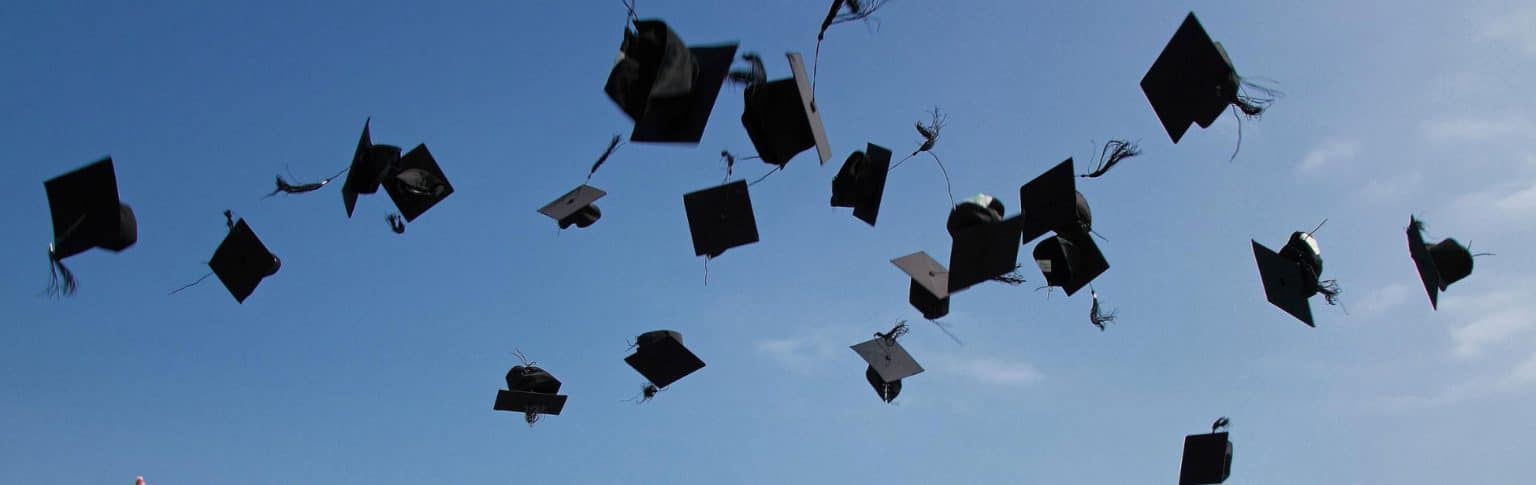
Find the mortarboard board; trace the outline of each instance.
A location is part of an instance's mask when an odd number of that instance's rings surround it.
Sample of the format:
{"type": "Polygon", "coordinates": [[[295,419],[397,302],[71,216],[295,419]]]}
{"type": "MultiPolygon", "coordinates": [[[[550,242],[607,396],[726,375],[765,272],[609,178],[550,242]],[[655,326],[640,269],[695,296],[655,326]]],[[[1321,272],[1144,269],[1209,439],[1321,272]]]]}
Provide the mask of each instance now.
{"type": "Polygon", "coordinates": [[[642,334],[637,340],[637,348],[635,353],[625,358],[625,362],[658,388],[664,388],[678,380],[704,367],[705,363],[683,345],[680,333],[666,330],[659,330],[642,334]]]}
{"type": "Polygon", "coordinates": [[[1023,218],[1022,243],[1028,243],[1048,232],[1070,227],[1078,218],[1078,205],[1079,195],[1075,187],[1076,176],[1073,171],[1073,159],[1069,158],[1020,187],[1020,206],[1023,218]]]}
{"type": "Polygon", "coordinates": [[[724,82],[737,49],[737,44],[689,47],[661,20],[635,20],[633,30],[626,29],[618,60],[611,71],[605,87],[606,94],[636,123],[630,139],[636,142],[662,142],[699,143],[720,90],[724,82]]]}
{"type": "Polygon", "coordinates": [[[1059,231],[1057,236],[1042,240],[1033,251],[1034,258],[1049,286],[1061,287],[1070,296],[1088,284],[1110,267],[1089,233],[1079,230],[1059,231]]]}
{"type": "Polygon", "coordinates": [[[870,225],[875,226],[882,199],[890,164],[891,151],[886,148],[870,143],[864,151],[857,151],[850,155],[833,180],[832,207],[854,207],[854,216],[870,225]]]}
{"type": "Polygon", "coordinates": [[[953,239],[949,263],[948,292],[954,293],[1014,271],[1018,267],[1017,260],[1020,244],[1022,217],[1017,216],[996,222],[982,224],[958,230],[953,239]]]}
{"type": "Polygon", "coordinates": [[[810,82],[799,53],[787,53],[793,77],[748,86],[743,92],[745,108],[741,120],[761,160],[769,164],[783,166],[799,153],[807,149],[815,148],[821,164],[825,164],[832,156],[818,108],[813,104],[810,82]]]}
{"type": "Polygon", "coordinates": [[[1407,232],[1409,251],[1433,308],[1437,309],[1439,292],[1445,290],[1449,285],[1470,275],[1473,269],[1473,256],[1468,248],[1463,246],[1453,238],[1447,238],[1436,244],[1432,245],[1424,243],[1422,232],[1423,224],[1411,216],[1407,232]]]}
{"type": "MultiPolygon", "coordinates": [[[[545,414],[550,415],[559,415],[563,409],[568,397],[564,395],[519,391],[498,390],[493,409],[500,411],[522,412],[531,415],[545,414]]],[[[537,418],[530,418],[531,422],[537,418]]]]}
{"type": "Polygon", "coordinates": [[[413,221],[436,204],[450,196],[455,191],[446,176],[424,144],[419,144],[400,159],[382,185],[407,222],[413,221]]]}
{"type": "Polygon", "coordinates": [[[683,195],[685,209],[696,254],[715,258],[729,249],[757,242],[759,238],[750,198],[748,184],[744,181],[738,181],[683,195]]]}
{"type": "Polygon", "coordinates": [[[1187,435],[1185,439],[1180,470],[1179,485],[1218,484],[1229,478],[1232,456],[1232,444],[1228,439],[1228,432],[1214,432],[1206,434],[1187,435]]]}
{"type": "Polygon", "coordinates": [[[1193,122],[1207,129],[1226,108],[1236,100],[1239,83],[1237,72],[1220,43],[1212,41],[1194,12],[1190,12],[1163,50],[1141,81],[1141,89],[1173,142],[1178,143],[1193,122]]]}
{"type": "Polygon", "coordinates": [[[208,264],[213,272],[240,304],[249,297],[264,278],[273,275],[280,269],[281,263],[279,258],[268,250],[244,220],[240,219],[234,225],[217,249],[208,264]]]}
{"type": "Polygon", "coordinates": [[[933,320],[947,315],[949,310],[948,270],[924,252],[916,252],[890,261],[911,278],[909,290],[909,303],[921,312],[925,319],[933,320]]]}
{"type": "Polygon", "coordinates": [[[346,178],[343,184],[342,193],[348,217],[352,216],[358,194],[372,194],[376,192],[382,180],[400,158],[401,150],[398,146],[372,144],[369,126],[372,118],[365,120],[365,125],[346,178]]]}
{"type": "Polygon", "coordinates": [[[556,220],[562,230],[574,224],[580,228],[585,228],[596,222],[601,216],[601,212],[593,202],[607,195],[603,190],[583,184],[543,207],[538,212],[556,220]]]}
{"type": "Polygon", "coordinates": [[[920,373],[925,371],[894,338],[878,337],[849,347],[872,367],[884,382],[894,382],[920,373]]]}
{"type": "Polygon", "coordinates": [[[1254,254],[1259,270],[1267,300],[1272,304],[1290,314],[1309,326],[1315,327],[1308,300],[1316,291],[1314,277],[1310,290],[1307,284],[1308,277],[1298,263],[1282,256],[1255,241],[1251,241],[1254,254]]]}
{"type": "Polygon", "coordinates": [[[119,200],[114,166],[111,157],[106,158],[44,182],[55,237],[50,251],[55,261],[98,247],[117,252],[132,246],[137,241],[136,218],[131,208],[119,200]]]}

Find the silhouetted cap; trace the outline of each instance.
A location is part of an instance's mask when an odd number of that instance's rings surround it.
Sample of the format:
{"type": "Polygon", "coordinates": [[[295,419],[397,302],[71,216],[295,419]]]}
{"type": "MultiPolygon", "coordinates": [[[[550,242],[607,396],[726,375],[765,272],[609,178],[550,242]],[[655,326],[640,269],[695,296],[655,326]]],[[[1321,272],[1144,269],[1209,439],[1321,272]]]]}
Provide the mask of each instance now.
{"type": "Polygon", "coordinates": [[[268,250],[244,220],[240,219],[229,232],[226,237],[218,247],[209,263],[210,268],[237,301],[241,303],[252,294],[263,279],[274,274],[280,269],[281,263],[279,258],[268,250]]]}
{"type": "Polygon", "coordinates": [[[636,142],[662,142],[699,143],[721,87],[727,76],[737,48],[736,44],[694,47],[690,48],[661,20],[636,20],[634,30],[626,29],[618,60],[611,71],[605,87],[606,94],[636,123],[630,139],[636,142]]]}
{"type": "Polygon", "coordinates": [[[715,257],[729,249],[757,242],[759,238],[750,198],[748,184],[741,180],[731,183],[686,194],[683,198],[689,226],[696,255],[715,257]]]}
{"type": "Polygon", "coordinates": [[[1218,484],[1223,482],[1229,477],[1232,458],[1232,445],[1226,432],[1190,435],[1185,437],[1179,481],[1179,485],[1218,484]]]}
{"type": "Polygon", "coordinates": [[[912,284],[907,291],[907,302],[923,314],[923,319],[936,320],[949,314],[949,271],[925,252],[920,251],[891,260],[891,263],[912,278],[912,284]]]}
{"type": "Polygon", "coordinates": [[[1079,230],[1059,231],[1057,236],[1042,240],[1034,249],[1033,256],[1049,286],[1061,287],[1070,296],[1088,284],[1110,267],[1089,233],[1079,230]]]}
{"type": "Polygon", "coordinates": [[[601,212],[593,202],[607,195],[603,190],[583,184],[543,207],[538,212],[556,220],[562,230],[572,225],[582,228],[587,227],[594,223],[601,217],[601,212]]]}
{"type": "Polygon", "coordinates": [[[1254,241],[1251,241],[1267,300],[1272,304],[1288,313],[1309,326],[1315,327],[1308,299],[1317,293],[1317,281],[1315,275],[1308,275],[1298,261],[1283,256],[1254,241]]]}
{"type": "Polygon", "coordinates": [[[799,153],[807,149],[815,148],[821,164],[825,164],[830,159],[831,153],[819,111],[813,103],[809,77],[804,68],[800,53],[787,53],[793,77],[748,86],[743,92],[745,108],[741,120],[761,160],[769,164],[783,166],[799,153]]]}
{"type": "Polygon", "coordinates": [[[871,226],[876,225],[891,159],[891,151],[874,144],[867,144],[866,151],[856,151],[849,156],[832,182],[831,207],[854,207],[853,215],[871,226]]]}
{"type": "Polygon", "coordinates": [[[54,260],[62,259],[98,247],[117,252],[132,246],[137,240],[136,218],[131,208],[119,201],[113,160],[109,157],[44,182],[54,233],[54,241],[51,250],[54,260]]]}
{"type": "Polygon", "coordinates": [[[422,144],[417,146],[400,159],[383,184],[386,191],[407,222],[412,221],[453,193],[454,189],[426,146],[422,144]]]}
{"type": "Polygon", "coordinates": [[[984,194],[957,205],[952,211],[947,225],[953,237],[949,263],[948,292],[954,293],[1016,270],[1022,224],[1022,217],[994,220],[1000,217],[1003,209],[1001,202],[984,194]]]}
{"type": "Polygon", "coordinates": [[[705,363],[683,345],[680,333],[668,330],[658,330],[642,334],[636,341],[637,348],[635,353],[624,359],[628,364],[658,388],[664,388],[678,380],[704,367],[705,363]]]}
{"type": "Polygon", "coordinates": [[[1075,187],[1076,178],[1073,167],[1073,159],[1069,158],[1020,187],[1021,215],[1023,219],[1021,240],[1025,244],[1049,232],[1073,227],[1078,220],[1078,205],[1079,195],[1075,187]]]}
{"type": "Polygon", "coordinates": [[[1141,82],[1140,86],[1173,142],[1177,144],[1193,122],[1206,129],[1236,98],[1240,82],[1235,69],[1220,44],[1212,41],[1192,11],[1187,16],[1141,82]]]}
{"type": "Polygon", "coordinates": [[[873,366],[867,366],[865,375],[867,381],[875,391],[882,401],[889,403],[898,397],[902,388],[902,384],[900,380],[886,382],[879,374],[873,366]]]}
{"type": "Polygon", "coordinates": [[[1463,246],[1453,238],[1446,238],[1436,244],[1431,245],[1424,242],[1422,232],[1423,228],[1422,223],[1411,216],[1407,232],[1410,255],[1413,260],[1433,308],[1437,309],[1439,292],[1446,290],[1449,285],[1470,275],[1473,269],[1473,256],[1468,248],[1463,246]]]}
{"type": "Polygon", "coordinates": [[[518,365],[510,369],[506,376],[508,390],[499,390],[492,409],[502,411],[522,412],[528,414],[530,425],[539,414],[560,415],[568,396],[557,394],[561,386],[560,381],[547,371],[539,367],[518,365]]]}
{"type": "Polygon", "coordinates": [[[348,217],[352,216],[358,194],[372,194],[376,192],[380,184],[400,158],[401,150],[398,146],[372,144],[370,133],[371,118],[365,121],[365,125],[342,189],[343,198],[348,217]]]}

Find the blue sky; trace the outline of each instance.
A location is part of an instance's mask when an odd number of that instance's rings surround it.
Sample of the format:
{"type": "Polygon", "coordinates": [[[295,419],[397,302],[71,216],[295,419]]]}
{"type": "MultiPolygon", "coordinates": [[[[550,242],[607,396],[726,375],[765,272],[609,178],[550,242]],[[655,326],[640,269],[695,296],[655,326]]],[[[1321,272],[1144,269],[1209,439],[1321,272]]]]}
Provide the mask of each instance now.
{"type": "MultiPolygon", "coordinates": [[[[869,25],[837,25],[823,44],[818,97],[835,156],[826,167],[805,153],[751,192],[762,242],[727,252],[704,269],[691,247],[680,195],[720,183],[719,150],[752,151],[739,122],[740,89],[725,87],[699,147],[624,145],[592,181],[610,193],[597,226],[563,233],[534,210],[578,184],[608,137],[632,126],[601,92],[625,19],[619,2],[346,3],[46,2],[12,5],[0,19],[0,137],[16,189],[1,196],[0,264],[11,271],[0,283],[0,479],[13,483],[125,483],[142,474],[153,484],[373,483],[1175,483],[1182,437],[1230,415],[1237,451],[1231,483],[1507,483],[1536,474],[1528,455],[1536,394],[1536,265],[1522,254],[1536,234],[1536,120],[1522,89],[1536,74],[1536,7],[1512,1],[1361,3],[1302,1],[1239,6],[1230,2],[893,2],[869,25]],[[948,322],[966,343],[955,345],[906,306],[907,280],[887,260],[918,250],[947,255],[947,199],[935,166],[919,158],[892,173],[877,229],[826,206],[837,162],[869,141],[904,151],[918,143],[910,125],[936,104],[951,116],[938,147],[959,198],[986,191],[1017,211],[1017,187],[1065,157],[1095,154],[1091,140],[1139,139],[1146,154],[1079,188],[1090,198],[1112,268],[1095,286],[1121,319],[1102,334],[1087,322],[1088,299],[1019,288],[988,284],[955,296],[948,322]],[[1246,123],[1241,156],[1228,163],[1237,131],[1230,116],[1172,146],[1136,84],[1187,11],[1194,10],[1246,76],[1273,79],[1286,94],[1262,121],[1246,123]],[[367,116],[377,143],[428,144],[458,191],[397,237],[386,229],[387,196],[364,197],[348,221],[336,190],[260,201],[276,172],[317,179],[344,167],[367,116]],[[83,284],[72,300],[43,297],[50,226],[41,181],[110,154],[115,158],[121,193],[139,216],[139,244],[119,255],[96,251],[69,260],[83,284]],[[1326,218],[1321,251],[1349,310],[1314,303],[1319,328],[1309,329],[1265,303],[1247,239],[1273,246],[1326,218]],[[214,281],[169,298],[165,292],[198,277],[224,233],[222,210],[241,214],[285,264],[240,306],[214,281]],[[1403,246],[1409,213],[1425,218],[1433,239],[1451,236],[1492,253],[1431,312],[1403,246]],[[623,361],[627,338],[655,328],[678,329],[709,366],[640,407],[625,402],[643,382],[623,361]],[[518,348],[564,380],[569,406],[533,429],[489,407],[518,348]],[[896,406],[877,401],[850,346],[901,318],[918,322],[903,343],[929,371],[909,379],[896,406]]],[[[640,16],[663,18],[690,44],[736,41],[764,55],[772,79],[789,75],[782,52],[811,53],[824,1],[640,1],[640,16]]],[[[736,177],[756,177],[768,167],[749,160],[736,177]]]]}

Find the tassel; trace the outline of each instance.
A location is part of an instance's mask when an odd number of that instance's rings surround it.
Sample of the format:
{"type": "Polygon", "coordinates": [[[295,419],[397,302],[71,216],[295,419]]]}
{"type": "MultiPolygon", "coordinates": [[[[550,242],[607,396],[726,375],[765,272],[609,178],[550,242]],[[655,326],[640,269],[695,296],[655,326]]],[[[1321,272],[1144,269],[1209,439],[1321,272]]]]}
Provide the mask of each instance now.
{"type": "Polygon", "coordinates": [[[1106,324],[1114,322],[1117,317],[1118,311],[1114,310],[1106,314],[1102,312],[1097,293],[1090,287],[1092,302],[1090,314],[1090,320],[1092,324],[1099,328],[1102,333],[1106,328],[1106,324]]]}
{"type": "Polygon", "coordinates": [[[746,70],[732,70],[728,75],[728,79],[732,82],[749,87],[768,83],[766,69],[760,56],[754,52],[749,52],[742,55],[742,60],[746,61],[749,65],[746,70]]]}
{"type": "Polygon", "coordinates": [[[621,135],[616,134],[612,138],[606,149],[592,166],[587,177],[587,181],[590,181],[595,173],[606,161],[614,152],[621,143],[621,135]]]}
{"type": "Polygon", "coordinates": [[[50,244],[49,253],[51,279],[46,291],[49,295],[54,297],[65,296],[71,296],[76,292],[78,285],[76,278],[58,256],[50,244]]]}
{"type": "Polygon", "coordinates": [[[636,404],[642,404],[652,399],[662,390],[653,384],[649,383],[644,384],[640,393],[629,399],[622,401],[625,402],[632,402],[636,404]]]}
{"type": "Polygon", "coordinates": [[[889,345],[893,345],[899,337],[903,336],[908,333],[909,328],[905,320],[897,322],[890,331],[884,333],[876,332],[874,336],[883,340],[889,345]]]}
{"type": "Polygon", "coordinates": [[[1140,155],[1141,151],[1136,143],[1122,140],[1111,140],[1102,147],[1097,166],[1092,172],[1079,176],[1085,178],[1096,178],[1103,175],[1121,161],[1140,155]]]}
{"type": "Polygon", "coordinates": [[[205,280],[209,276],[214,274],[211,272],[209,272],[204,275],[195,281],[191,283],[182,286],[168,293],[168,295],[173,295],[178,293],[186,289],[190,288],[199,284],[205,280]]]}
{"type": "Polygon", "coordinates": [[[323,179],[319,182],[295,185],[289,183],[280,175],[276,176],[276,188],[270,193],[263,198],[269,198],[279,193],[294,194],[310,192],[317,190],[325,186],[341,175],[347,172],[347,168],[328,178],[323,179]]]}
{"type": "Polygon", "coordinates": [[[944,333],[958,345],[964,346],[962,341],[950,330],[948,324],[935,320],[928,320],[933,324],[942,332],[944,333]]]}
{"type": "Polygon", "coordinates": [[[1318,292],[1322,294],[1329,305],[1339,305],[1339,296],[1342,292],[1337,280],[1320,280],[1318,283],[1318,292]]]}
{"type": "Polygon", "coordinates": [[[1027,281],[1018,271],[1022,268],[1022,264],[1016,264],[1014,270],[1002,275],[992,278],[992,281],[996,281],[1008,284],[1014,286],[1018,286],[1027,281]]]}
{"type": "Polygon", "coordinates": [[[404,234],[406,229],[404,218],[399,214],[392,214],[394,213],[386,215],[386,220],[390,226],[392,231],[397,234],[404,234]]]}
{"type": "Polygon", "coordinates": [[[1235,112],[1242,115],[1236,116],[1238,127],[1238,139],[1233,153],[1229,158],[1229,162],[1234,161],[1240,151],[1243,135],[1243,118],[1258,119],[1278,97],[1283,96],[1283,93],[1275,89],[1260,85],[1244,79],[1239,88],[1239,92],[1234,95],[1232,102],[1235,112]],[[1251,89],[1261,92],[1262,96],[1254,96],[1246,94],[1247,89],[1251,89]]]}
{"type": "Polygon", "coordinates": [[[1228,428],[1230,424],[1229,418],[1224,416],[1218,418],[1212,425],[1212,433],[1215,433],[1222,429],[1228,428]]]}
{"type": "Polygon", "coordinates": [[[231,210],[226,210],[222,212],[226,219],[226,225],[229,230],[233,230],[235,226],[235,222],[231,210]]]}

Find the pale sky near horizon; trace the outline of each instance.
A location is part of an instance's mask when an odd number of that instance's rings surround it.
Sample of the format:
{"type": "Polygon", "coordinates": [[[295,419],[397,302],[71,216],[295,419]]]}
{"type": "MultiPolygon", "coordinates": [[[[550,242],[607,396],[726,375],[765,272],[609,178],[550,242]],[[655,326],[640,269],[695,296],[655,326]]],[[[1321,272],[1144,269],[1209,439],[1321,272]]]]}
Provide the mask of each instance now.
{"type": "MultiPolygon", "coordinates": [[[[698,147],[625,144],[593,179],[605,217],[590,229],[561,231],[535,210],[578,184],[610,136],[633,126],[602,92],[626,16],[619,2],[43,2],[9,6],[0,18],[0,134],[16,188],[2,197],[0,303],[0,482],[35,484],[128,483],[141,474],[149,484],[702,483],[1176,483],[1182,439],[1229,415],[1235,447],[1231,484],[1523,483],[1536,474],[1528,452],[1536,425],[1536,260],[1528,256],[1536,225],[1536,111],[1521,89],[1536,78],[1536,6],[1517,1],[1409,2],[1138,2],[890,1],[874,23],[836,25],[823,43],[817,94],[834,155],[824,167],[808,152],[750,191],[762,242],[728,251],[705,267],[693,254],[680,196],[721,182],[720,149],[749,154],[739,87],[725,86],[698,147]],[[831,180],[846,155],[871,141],[901,153],[918,145],[911,125],[937,104],[950,116],[938,146],[958,198],[989,192],[1018,212],[1017,187],[1068,156],[1084,171],[1097,140],[1138,139],[1145,153],[1099,179],[1080,180],[1112,268],[1094,286],[1120,319],[1102,333],[1088,323],[1088,296],[1035,291],[1041,275],[1026,266],[1024,286],[986,285],[955,295],[947,322],[965,343],[957,346],[906,304],[908,280],[888,260],[916,251],[948,255],[944,184],[932,162],[919,158],[892,172],[877,228],[827,206],[831,180]],[[1191,9],[1246,76],[1272,82],[1285,94],[1261,120],[1244,122],[1241,154],[1228,163],[1239,131],[1230,116],[1171,145],[1136,83],[1191,9]],[[375,143],[429,146],[457,191],[397,237],[386,226],[387,195],[365,196],[349,221],[336,190],[262,200],[277,172],[314,180],[346,167],[364,119],[371,116],[375,143]],[[82,285],[73,299],[43,297],[51,229],[42,181],[110,154],[139,224],[139,243],[119,255],[96,250],[68,260],[82,285]],[[1308,328],[1265,302],[1248,240],[1276,247],[1327,218],[1318,234],[1327,273],[1345,288],[1342,307],[1312,301],[1318,328],[1308,328]],[[223,209],[243,215],[284,265],[240,306],[213,280],[171,297],[165,293],[198,277],[224,233],[223,209]],[[708,366],[642,405],[627,404],[644,380],[623,362],[628,338],[658,328],[678,329],[708,366]],[[1411,213],[1427,221],[1430,239],[1454,237],[1489,255],[1431,309],[1409,259],[1403,232],[1411,213]],[[902,343],[928,370],[907,380],[895,406],[876,399],[850,346],[903,318],[914,326],[902,343]],[[568,407],[530,429],[519,415],[489,409],[518,349],[562,379],[568,407]]],[[[689,44],[732,42],[763,55],[771,79],[789,76],[784,51],[812,54],[824,0],[639,1],[640,17],[664,19],[689,44]]],[[[767,166],[744,160],[733,177],[755,179],[767,166]]]]}

